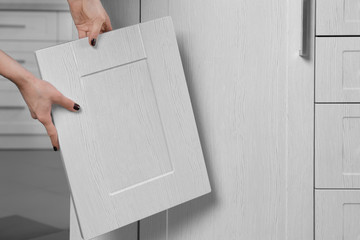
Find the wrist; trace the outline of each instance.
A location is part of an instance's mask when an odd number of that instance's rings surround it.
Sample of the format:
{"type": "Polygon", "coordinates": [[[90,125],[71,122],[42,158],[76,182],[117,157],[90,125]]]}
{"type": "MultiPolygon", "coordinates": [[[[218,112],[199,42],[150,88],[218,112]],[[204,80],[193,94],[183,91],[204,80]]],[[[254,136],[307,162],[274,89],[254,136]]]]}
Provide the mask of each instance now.
{"type": "Polygon", "coordinates": [[[15,82],[15,83],[19,89],[21,91],[29,86],[33,85],[38,79],[32,74],[29,72],[28,72],[23,75],[22,76],[20,81],[15,82]]]}

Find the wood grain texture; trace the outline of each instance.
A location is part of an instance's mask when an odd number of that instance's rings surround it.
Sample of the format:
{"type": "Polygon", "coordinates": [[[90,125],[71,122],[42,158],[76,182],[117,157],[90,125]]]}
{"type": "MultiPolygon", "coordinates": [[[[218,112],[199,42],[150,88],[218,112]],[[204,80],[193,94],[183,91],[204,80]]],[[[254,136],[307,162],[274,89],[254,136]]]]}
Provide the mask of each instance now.
{"type": "Polygon", "coordinates": [[[87,39],[83,39],[36,52],[42,76],[66,95],[73,98],[82,106],[82,111],[76,114],[57,108],[52,112],[58,131],[62,154],[69,179],[76,210],[84,239],[90,239],[197,197],[209,192],[210,188],[200,144],[173,28],[170,17],[158,20],[106,33],[99,36],[99,44],[95,49],[88,45],[87,39]],[[93,50],[97,50],[97,58],[108,63],[99,63],[100,69],[95,67],[90,73],[85,64],[92,64],[94,59],[85,54],[85,47],[91,55],[93,50]],[[139,49],[146,52],[146,59],[136,53],[139,49]],[[143,45],[133,47],[139,40],[143,45]],[[118,52],[125,56],[119,59],[118,52]],[[114,55],[109,55],[110,48],[114,55]]]}
{"type": "Polygon", "coordinates": [[[316,81],[316,102],[360,102],[360,78],[358,73],[360,61],[360,38],[356,37],[337,37],[335,38],[327,37],[316,38],[316,81]]]}
{"type": "MultiPolygon", "coordinates": [[[[121,28],[122,27],[126,27],[130,25],[139,23],[140,19],[140,13],[139,8],[140,4],[140,0],[119,0],[115,1],[111,0],[101,0],[102,3],[110,18],[112,25],[113,29],[121,28]]],[[[97,237],[97,240],[138,240],[138,223],[136,222],[107,234],[97,237]]],[[[73,204],[71,201],[71,211],[70,218],[71,216],[70,227],[71,231],[70,240],[82,240],[79,230],[79,224],[78,224],[74,210],[73,204]]],[[[77,32],[73,24],[73,29],[72,33],[73,39],[77,39],[77,32]]]]}
{"type": "Polygon", "coordinates": [[[360,35],[360,6],[358,0],[316,0],[316,35],[360,35]]]}
{"type": "Polygon", "coordinates": [[[316,188],[360,188],[360,165],[359,161],[360,153],[360,104],[316,104],[316,110],[315,133],[315,146],[316,150],[315,154],[316,184],[316,188]]]}
{"type": "MultiPolygon", "coordinates": [[[[287,6],[283,1],[229,1],[225,4],[221,0],[203,1],[142,0],[142,22],[169,14],[173,19],[188,85],[213,191],[211,195],[205,196],[143,220],[140,223],[140,240],[177,240],[260,239],[295,240],[313,239],[313,152],[314,66],[313,41],[310,40],[310,57],[306,59],[300,58],[298,54],[300,43],[300,19],[301,1],[289,1],[287,6]]],[[[314,1],[311,1],[311,22],[310,37],[314,40],[314,1]]]]}
{"type": "Polygon", "coordinates": [[[356,190],[316,190],[315,209],[316,216],[315,221],[315,240],[336,240],[340,239],[345,240],[355,240],[360,238],[360,191],[356,190]]]}

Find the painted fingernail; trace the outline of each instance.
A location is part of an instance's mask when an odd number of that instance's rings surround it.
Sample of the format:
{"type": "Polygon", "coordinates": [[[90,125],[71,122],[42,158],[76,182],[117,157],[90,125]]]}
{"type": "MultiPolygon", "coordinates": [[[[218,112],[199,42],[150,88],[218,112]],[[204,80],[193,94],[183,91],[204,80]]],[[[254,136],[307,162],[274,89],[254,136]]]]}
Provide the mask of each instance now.
{"type": "Polygon", "coordinates": [[[75,102],[73,109],[77,111],[81,110],[80,109],[80,105],[79,105],[76,103],[75,102]]]}
{"type": "Polygon", "coordinates": [[[56,151],[58,150],[57,147],[53,146],[53,150],[56,151]]]}
{"type": "Polygon", "coordinates": [[[94,46],[96,45],[96,39],[94,37],[91,41],[91,45],[94,46]]]}

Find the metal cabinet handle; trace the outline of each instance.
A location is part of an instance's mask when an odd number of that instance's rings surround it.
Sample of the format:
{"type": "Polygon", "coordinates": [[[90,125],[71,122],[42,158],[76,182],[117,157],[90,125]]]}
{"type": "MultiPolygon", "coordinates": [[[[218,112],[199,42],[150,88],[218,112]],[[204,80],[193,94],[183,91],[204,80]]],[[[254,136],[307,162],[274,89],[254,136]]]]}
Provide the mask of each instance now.
{"type": "Polygon", "coordinates": [[[25,64],[26,62],[26,61],[22,59],[17,59],[19,60],[15,60],[20,64],[25,64]]]}
{"type": "Polygon", "coordinates": [[[301,27],[300,29],[301,33],[300,37],[301,37],[300,45],[299,56],[304,57],[306,57],[308,53],[307,50],[307,42],[308,24],[308,15],[309,3],[308,5],[309,0],[301,0],[302,2],[301,22],[301,27]]]}
{"type": "Polygon", "coordinates": [[[0,24],[0,28],[26,28],[26,25],[18,24],[0,24]]]}

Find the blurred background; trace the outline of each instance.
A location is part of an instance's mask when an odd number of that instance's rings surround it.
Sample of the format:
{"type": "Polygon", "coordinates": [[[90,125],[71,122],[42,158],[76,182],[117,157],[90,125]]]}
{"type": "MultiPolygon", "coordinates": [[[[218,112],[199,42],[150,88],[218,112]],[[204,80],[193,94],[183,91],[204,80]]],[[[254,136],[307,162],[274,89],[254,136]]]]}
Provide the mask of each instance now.
{"type": "MultiPolygon", "coordinates": [[[[6,79],[0,77],[0,240],[69,240],[69,230],[70,196],[66,177],[59,152],[54,152],[44,129],[41,124],[31,118],[25,103],[14,84],[6,79]]],[[[73,39],[72,21],[66,0],[0,0],[0,49],[12,57],[38,77],[40,77],[34,51],[64,42],[69,41],[73,39]]]]}

